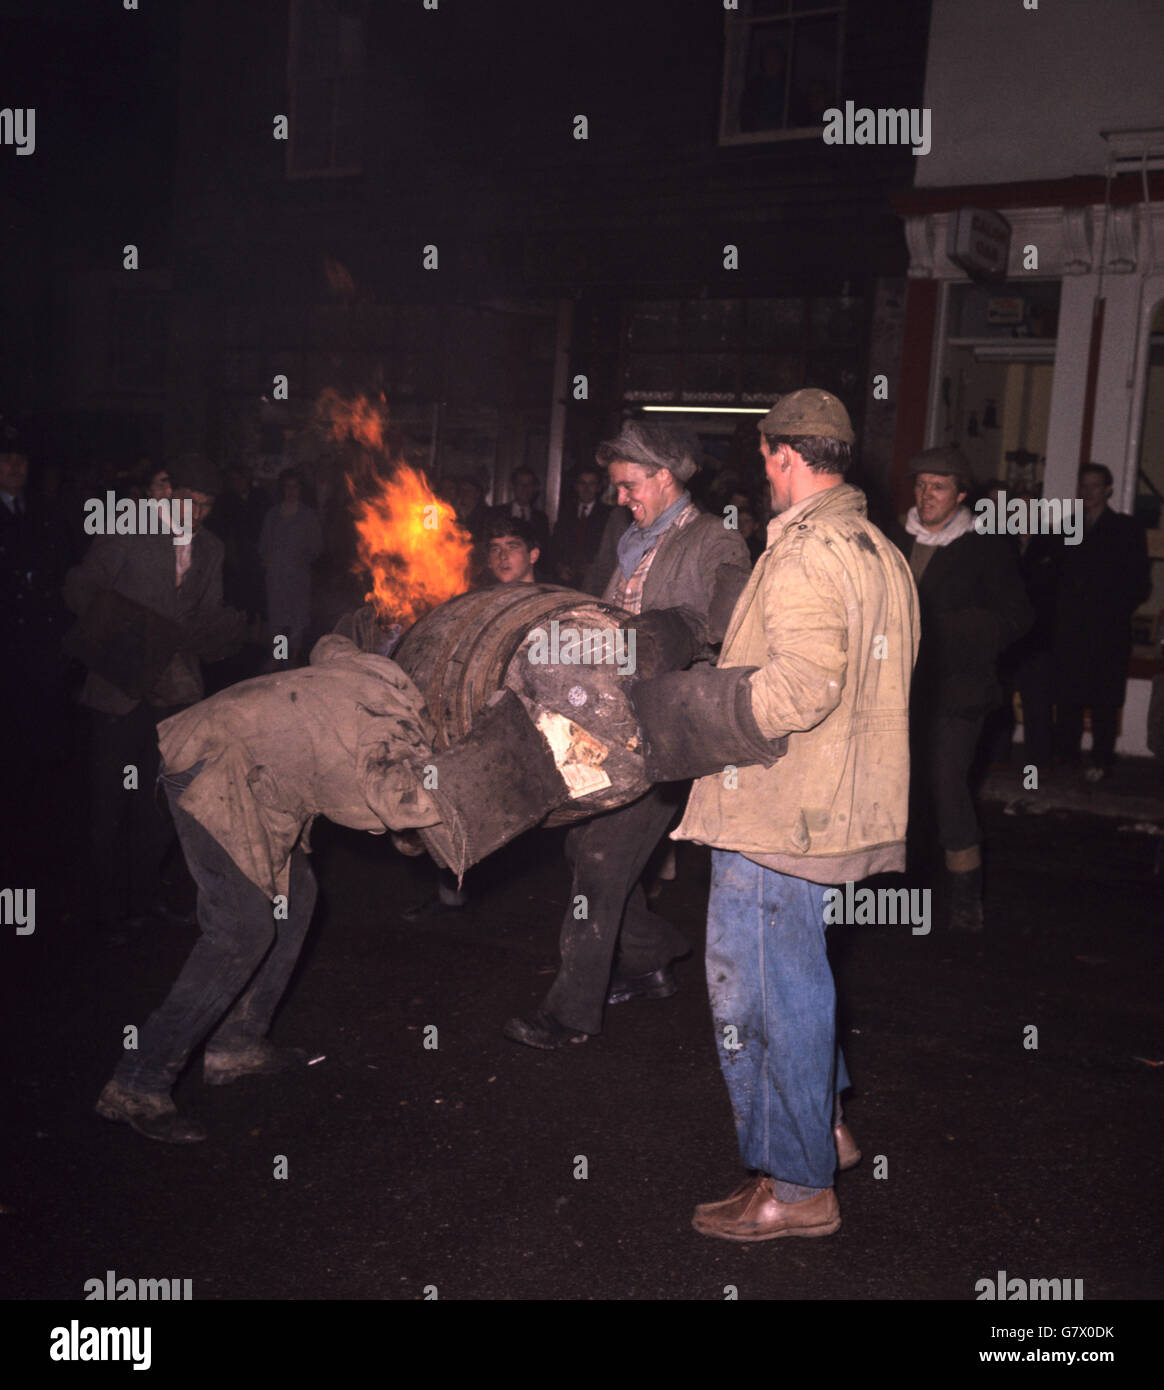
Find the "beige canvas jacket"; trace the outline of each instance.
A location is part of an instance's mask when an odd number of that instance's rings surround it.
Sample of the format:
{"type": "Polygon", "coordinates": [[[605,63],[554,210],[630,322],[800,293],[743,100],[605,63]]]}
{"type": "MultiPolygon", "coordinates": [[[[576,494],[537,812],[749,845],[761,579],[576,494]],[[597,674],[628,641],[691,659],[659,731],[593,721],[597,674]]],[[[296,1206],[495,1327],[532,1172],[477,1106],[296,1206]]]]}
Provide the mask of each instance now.
{"type": "Polygon", "coordinates": [[[769,768],[754,766],[697,780],[684,819],[672,836],[735,851],[769,868],[820,883],[854,882],[872,873],[904,869],[909,779],[909,687],[920,635],[916,586],[900,551],[867,519],[864,493],[844,483],[800,502],[768,524],[768,545],[732,615],[719,666],[759,666],[751,681],[754,716],[766,737],[789,735],[787,754],[769,768]]]}
{"type": "Polygon", "coordinates": [[[310,822],[319,814],[346,827],[378,833],[435,825],[441,818],[430,798],[400,761],[403,757],[430,757],[434,730],[423,698],[409,677],[389,659],[361,652],[348,638],[333,634],[321,638],[311,652],[309,667],[244,681],[160,723],[159,744],[165,773],[178,774],[203,761],[203,768],[182,793],[178,803],[224,847],[243,874],[269,896],[288,893],[289,856],[310,822]]]}

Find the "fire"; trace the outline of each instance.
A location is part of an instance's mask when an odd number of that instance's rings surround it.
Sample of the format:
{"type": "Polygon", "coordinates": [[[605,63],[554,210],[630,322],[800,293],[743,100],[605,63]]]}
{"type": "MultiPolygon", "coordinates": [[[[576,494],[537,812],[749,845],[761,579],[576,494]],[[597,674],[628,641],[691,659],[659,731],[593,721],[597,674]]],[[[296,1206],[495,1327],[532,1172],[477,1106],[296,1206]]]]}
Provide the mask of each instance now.
{"type": "Polygon", "coordinates": [[[333,388],[326,388],[316,403],[315,412],[317,421],[331,433],[333,439],[337,441],[351,440],[381,455],[385,454],[385,431],[387,424],[387,411],[385,399],[382,394],[376,402],[362,395],[345,401],[333,388]]]}
{"type": "Polygon", "coordinates": [[[367,451],[361,465],[347,473],[346,480],[352,498],[357,540],[357,573],[371,577],[372,587],[365,600],[374,604],[380,621],[409,625],[433,607],[467,590],[469,582],[472,540],[458,523],[452,506],[436,496],[423,475],[398,458],[391,458],[385,440],[388,413],[382,396],[378,402],[361,396],[345,402],[335,391],[325,391],[317,406],[317,418],[330,429],[333,439],[354,441],[367,451]]]}

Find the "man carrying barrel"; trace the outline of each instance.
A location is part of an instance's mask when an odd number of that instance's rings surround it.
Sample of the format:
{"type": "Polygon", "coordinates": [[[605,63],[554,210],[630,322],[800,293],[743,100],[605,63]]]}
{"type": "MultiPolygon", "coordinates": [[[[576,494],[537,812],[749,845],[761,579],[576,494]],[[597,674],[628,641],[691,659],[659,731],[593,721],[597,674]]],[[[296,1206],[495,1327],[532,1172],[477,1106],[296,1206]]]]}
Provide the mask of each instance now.
{"type": "Polygon", "coordinates": [[[159,725],[162,776],[187,864],[198,888],[199,938],[167,997],[143,1024],[136,1047],[126,1050],[96,1104],[99,1114],[161,1142],[184,1144],[206,1139],[201,1125],[176,1110],[170,1091],[196,1047],[205,1040],[202,1077],[212,1086],[305,1064],[304,1051],[274,1046],[265,1038],[304,944],[317,894],[307,836],[317,815],[374,834],[415,829],[439,861],[462,870],[539,821],[570,794],[548,745],[513,692],[498,693],[476,719],[468,739],[434,755],[434,729],[421,693],[399,665],[333,633],[315,644],[308,667],[240,682],[159,725]],[[480,790],[505,780],[506,798],[482,798],[480,790]]]}
{"type": "Polygon", "coordinates": [[[697,1206],[692,1223],[701,1234],[739,1242],[829,1235],[841,1226],[833,1175],[861,1158],[839,1108],[848,1077],[836,1038],[834,985],[825,948],[830,888],[904,867],[909,777],[909,693],[920,628],[916,586],[900,551],[867,519],[865,494],[845,481],[855,435],[843,403],[827,391],[803,389],[783,398],[758,425],[773,514],[766,548],[732,617],[718,666],[644,679],[630,693],[644,732],[648,774],[655,778],[698,776],[676,837],[712,847],[706,966],[719,1060],[730,1095],[746,1179],[728,1198],[697,1206]]]}
{"type": "MultiPolygon", "coordinates": [[[[749,580],[750,558],[744,540],[719,517],[699,511],[685,486],[697,470],[698,440],[681,427],[630,420],[617,437],[602,444],[595,455],[615,486],[619,505],[629,509],[633,521],[619,541],[617,564],[606,584],[603,599],[639,616],[635,626],[641,676],[649,650],[666,669],[683,666],[721,641],[737,598],[749,580]]],[[[561,966],[543,1002],[531,1016],[511,1018],[503,1028],[506,1038],[544,1050],[583,1040],[601,1031],[604,1006],[638,998],[667,998],[676,991],[671,962],[689,952],[690,945],[672,924],[649,910],[639,876],[680,805],[685,785],[657,786],[630,805],[593,818],[571,830],[565,846],[574,871],[570,902],[561,924],[561,966]]]]}

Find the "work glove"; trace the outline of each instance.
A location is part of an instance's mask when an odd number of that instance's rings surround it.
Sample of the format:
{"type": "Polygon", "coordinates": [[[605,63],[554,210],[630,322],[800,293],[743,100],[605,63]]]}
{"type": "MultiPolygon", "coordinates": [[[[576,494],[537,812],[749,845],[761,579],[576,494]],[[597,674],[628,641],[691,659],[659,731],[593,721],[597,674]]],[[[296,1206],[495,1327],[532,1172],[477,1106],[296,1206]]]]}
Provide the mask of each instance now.
{"type": "Polygon", "coordinates": [[[728,766],[771,765],[787,751],[787,738],[769,739],[761,732],[752,713],[750,679],[757,667],[716,668],[703,664],[689,671],[673,672],[632,683],[629,697],[642,731],[647,775],[652,782],[666,782],[720,773],[728,766]]]}
{"type": "Polygon", "coordinates": [[[476,717],[469,735],[446,751],[430,758],[410,760],[409,766],[442,817],[440,824],[417,829],[426,849],[437,862],[460,877],[471,866],[539,822],[569,797],[569,788],[557,768],[550,745],[534,725],[519,698],[510,690],[498,694],[476,717]]]}

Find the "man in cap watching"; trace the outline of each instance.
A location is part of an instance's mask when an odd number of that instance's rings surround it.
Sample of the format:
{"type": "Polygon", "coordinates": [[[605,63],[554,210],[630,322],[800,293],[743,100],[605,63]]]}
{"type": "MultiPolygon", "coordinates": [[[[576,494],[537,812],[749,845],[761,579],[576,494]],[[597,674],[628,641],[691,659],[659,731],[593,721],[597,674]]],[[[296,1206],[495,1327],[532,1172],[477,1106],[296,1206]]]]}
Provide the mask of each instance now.
{"type": "MultiPolygon", "coordinates": [[[[618,561],[602,597],[640,617],[636,625],[639,675],[646,661],[658,660],[669,669],[683,666],[721,640],[735,601],[749,579],[750,559],[742,538],[719,517],[699,512],[685,486],[696,471],[699,446],[695,436],[681,427],[628,420],[617,437],[602,444],[595,454],[632,518],[618,545],[618,561]]],[[[567,855],[573,867],[573,884],[560,935],[561,966],[543,1002],[530,1018],[512,1018],[503,1029],[510,1040],[548,1050],[601,1032],[604,1003],[667,998],[677,990],[670,963],[691,949],[676,927],[649,909],[639,876],[681,803],[683,787],[656,787],[630,805],[596,817],[574,828],[567,838],[567,855]],[[584,916],[575,913],[578,901],[585,900],[584,916]],[[619,956],[612,975],[616,943],[619,956]]]]}
{"type": "Polygon", "coordinates": [[[972,512],[962,504],[973,482],[969,462],[956,446],[927,449],[910,462],[915,501],[895,539],[907,559],[918,586],[923,634],[914,681],[911,716],[914,778],[918,801],[926,803],[944,856],[949,894],[949,925],[952,930],[980,931],[983,925],[981,836],[969,782],[971,765],[986,715],[1000,704],[1002,695],[997,672],[998,656],[1029,628],[1034,618],[1008,538],[978,533],[972,512]]]}
{"type": "Polygon", "coordinates": [[[217,469],[200,454],[185,454],[171,466],[172,496],[184,505],[178,523],[191,522],[186,544],[162,524],[154,533],[97,535],[80,565],[67,572],[63,591],[66,604],[82,620],[70,638],[80,644],[73,649],[89,668],[79,701],[91,711],[90,780],[93,867],[98,924],[120,941],[123,923],[139,924],[151,916],[174,917],[161,896],[160,869],[173,832],[155,791],[158,768],[157,724],[204,696],[200,659],[223,659],[242,644],[243,619],[222,607],[223,544],[203,523],[219,489],[217,469]],[[130,642],[118,638],[118,632],[132,634],[130,642]],[[116,659],[131,651],[134,660],[116,659]]]}
{"type": "Polygon", "coordinates": [[[717,667],[668,674],[638,683],[631,696],[643,728],[650,776],[699,776],[675,837],[712,847],[706,967],[720,1063],[731,1098],[742,1161],[753,1173],[728,1199],[697,1206],[692,1225],[703,1234],[740,1242],[829,1235],[841,1225],[833,1174],[858,1162],[860,1154],[842,1118],[839,1095],[849,1084],[835,1029],[835,989],[826,953],[828,887],[904,868],[908,797],[908,696],[919,626],[916,590],[901,554],[867,518],[864,493],[845,482],[855,436],[844,404],[826,391],[805,388],[782,399],[760,422],[761,450],[773,514],[766,547],[731,618],[717,667]]]}

